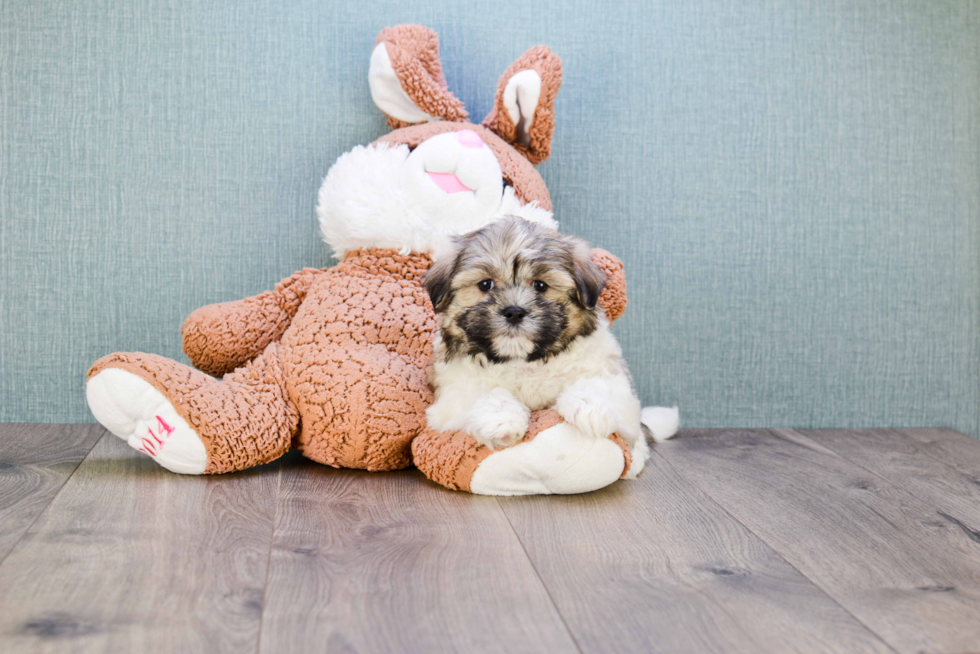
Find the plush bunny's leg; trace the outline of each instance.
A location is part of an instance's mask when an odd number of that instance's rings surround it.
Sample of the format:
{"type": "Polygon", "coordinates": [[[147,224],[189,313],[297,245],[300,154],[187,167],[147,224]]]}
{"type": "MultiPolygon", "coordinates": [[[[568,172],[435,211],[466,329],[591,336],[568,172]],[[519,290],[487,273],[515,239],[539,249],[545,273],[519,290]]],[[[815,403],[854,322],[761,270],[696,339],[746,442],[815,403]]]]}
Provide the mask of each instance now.
{"type": "MultiPolygon", "coordinates": [[[[432,402],[432,395],[426,384],[426,371],[417,364],[417,357],[397,354],[381,344],[347,344],[324,346],[317,341],[317,365],[296,365],[297,373],[293,381],[296,394],[304,409],[302,429],[293,443],[307,458],[329,466],[377,471],[401,469],[411,465],[411,441],[425,426],[425,407],[432,402]]],[[[295,351],[290,355],[302,361],[295,351]]]]}
{"type": "Polygon", "coordinates": [[[566,494],[587,492],[604,487],[625,476],[631,468],[632,452],[618,435],[600,438],[584,434],[573,425],[565,422],[555,410],[533,412],[525,438],[515,445],[495,451],[477,443],[470,435],[460,432],[442,433],[426,431],[414,440],[412,450],[416,466],[433,481],[452,489],[488,495],[566,494]]]}
{"type": "Polygon", "coordinates": [[[182,364],[160,356],[138,353],[117,353],[100,359],[89,371],[87,398],[96,420],[133,447],[150,455],[162,466],[172,471],[187,474],[211,474],[240,470],[273,460],[288,450],[299,421],[297,412],[286,396],[277,343],[273,343],[255,360],[218,380],[182,364]]]}

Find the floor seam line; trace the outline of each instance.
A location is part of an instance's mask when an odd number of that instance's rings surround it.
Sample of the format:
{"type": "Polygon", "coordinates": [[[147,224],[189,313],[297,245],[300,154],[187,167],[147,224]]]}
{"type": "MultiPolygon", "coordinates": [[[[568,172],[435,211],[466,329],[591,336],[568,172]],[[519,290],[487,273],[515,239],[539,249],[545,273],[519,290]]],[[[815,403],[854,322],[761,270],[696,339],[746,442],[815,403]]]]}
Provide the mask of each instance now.
{"type": "MultiPolygon", "coordinates": [[[[10,555],[27,535],[40,518],[48,509],[80,466],[89,456],[99,442],[110,433],[106,429],[104,434],[95,440],[90,448],[85,454],[75,465],[70,474],[68,474],[62,483],[43,508],[38,513],[4,556],[0,560],[0,566],[2,566],[10,555]]],[[[87,424],[85,423],[76,423],[79,424],[87,424]]]]}
{"type": "Polygon", "coordinates": [[[534,572],[552,605],[559,617],[577,651],[581,654],[584,654],[583,650],[575,635],[569,626],[557,603],[552,595],[549,587],[548,587],[529,554],[523,542],[506,512],[500,502],[499,498],[495,497],[498,508],[503,516],[520,546],[529,564],[534,572]]]}
{"type": "Polygon", "coordinates": [[[257,635],[256,650],[257,654],[261,653],[261,639],[264,623],[264,618],[266,607],[266,600],[268,593],[268,587],[271,571],[271,563],[274,547],[274,542],[278,517],[279,499],[281,488],[281,484],[284,467],[283,460],[284,457],[280,457],[275,497],[273,505],[272,526],[270,532],[269,549],[267,557],[267,567],[264,584],[263,584],[259,627],[257,635]]]}

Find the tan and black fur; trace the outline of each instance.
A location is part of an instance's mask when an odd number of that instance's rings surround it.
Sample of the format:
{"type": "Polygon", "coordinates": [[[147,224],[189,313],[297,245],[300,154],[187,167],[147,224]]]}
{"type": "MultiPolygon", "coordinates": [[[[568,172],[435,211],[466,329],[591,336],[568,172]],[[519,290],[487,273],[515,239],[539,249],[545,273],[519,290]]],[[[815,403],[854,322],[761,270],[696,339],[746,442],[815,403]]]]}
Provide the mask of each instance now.
{"type": "Polygon", "coordinates": [[[514,216],[508,216],[481,229],[457,238],[454,252],[440,259],[426,274],[425,285],[440,320],[442,347],[436,357],[484,356],[489,364],[517,359],[529,361],[545,360],[565,350],[575,338],[592,334],[602,313],[596,302],[606,282],[605,273],[591,260],[591,249],[585,242],[514,216]],[[527,313],[515,323],[505,318],[505,312],[518,309],[527,313]]]}

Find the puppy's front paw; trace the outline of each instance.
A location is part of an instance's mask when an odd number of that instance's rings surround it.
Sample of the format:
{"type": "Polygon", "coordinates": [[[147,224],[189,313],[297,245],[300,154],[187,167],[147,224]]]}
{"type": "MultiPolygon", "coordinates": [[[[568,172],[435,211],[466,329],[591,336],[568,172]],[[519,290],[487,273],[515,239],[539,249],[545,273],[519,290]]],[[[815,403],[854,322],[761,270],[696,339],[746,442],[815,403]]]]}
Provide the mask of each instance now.
{"type": "Polygon", "coordinates": [[[613,407],[603,400],[592,400],[579,406],[568,415],[562,414],[566,421],[570,422],[584,433],[599,438],[605,438],[618,430],[618,420],[613,407]]]}
{"type": "Polygon", "coordinates": [[[458,429],[462,426],[465,415],[465,410],[461,410],[450,401],[445,399],[441,399],[436,401],[426,409],[427,423],[429,428],[437,432],[452,431],[458,429]]]}
{"type": "Polygon", "coordinates": [[[607,401],[601,397],[588,396],[583,393],[571,392],[566,392],[559,397],[555,407],[564,420],[572,424],[585,434],[600,438],[605,438],[618,430],[619,424],[618,416],[613,406],[607,401]]]}
{"type": "Polygon", "coordinates": [[[491,391],[484,396],[472,408],[469,414],[468,426],[471,434],[478,442],[492,449],[498,449],[514,444],[524,436],[528,427],[530,413],[529,409],[514,398],[507,390],[498,388],[491,391]]]}

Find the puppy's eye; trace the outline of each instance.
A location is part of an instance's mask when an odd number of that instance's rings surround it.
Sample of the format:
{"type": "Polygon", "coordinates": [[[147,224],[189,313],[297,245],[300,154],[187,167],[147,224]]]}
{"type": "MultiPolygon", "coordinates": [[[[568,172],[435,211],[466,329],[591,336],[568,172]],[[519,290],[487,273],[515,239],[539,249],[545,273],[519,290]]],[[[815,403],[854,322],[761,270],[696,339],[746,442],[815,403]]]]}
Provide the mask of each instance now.
{"type": "Polygon", "coordinates": [[[532,284],[533,289],[538,292],[541,293],[545,292],[548,288],[548,285],[544,282],[539,280],[535,280],[532,284]]]}
{"type": "Polygon", "coordinates": [[[487,292],[491,290],[494,286],[494,282],[490,278],[482,281],[477,284],[478,288],[483,292],[487,292]]]}

